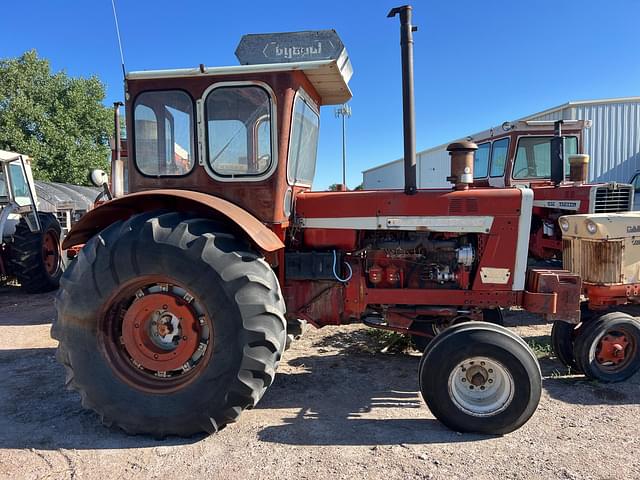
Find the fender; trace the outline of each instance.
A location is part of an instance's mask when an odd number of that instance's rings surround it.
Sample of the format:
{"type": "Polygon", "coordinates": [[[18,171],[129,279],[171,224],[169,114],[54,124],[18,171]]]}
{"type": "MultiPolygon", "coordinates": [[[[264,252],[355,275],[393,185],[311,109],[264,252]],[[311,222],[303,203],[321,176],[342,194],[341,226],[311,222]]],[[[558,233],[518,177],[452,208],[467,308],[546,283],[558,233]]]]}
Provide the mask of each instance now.
{"type": "Polygon", "coordinates": [[[133,193],[104,203],[85,214],[72,228],[63,241],[62,248],[67,249],[74,246],[85,243],[92,237],[111,224],[121,220],[125,220],[136,214],[151,210],[160,209],[182,212],[194,212],[206,218],[225,218],[238,227],[254,245],[264,252],[272,252],[284,248],[284,244],[276,234],[250,213],[224,199],[203,193],[185,190],[169,189],[163,189],[133,193]]]}

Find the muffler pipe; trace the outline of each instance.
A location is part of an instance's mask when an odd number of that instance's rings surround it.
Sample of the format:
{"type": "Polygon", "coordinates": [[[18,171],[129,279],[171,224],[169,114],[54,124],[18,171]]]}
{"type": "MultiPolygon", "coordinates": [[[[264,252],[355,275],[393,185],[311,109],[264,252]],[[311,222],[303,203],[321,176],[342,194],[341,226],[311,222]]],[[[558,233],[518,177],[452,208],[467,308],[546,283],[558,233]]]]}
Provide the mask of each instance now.
{"type": "Polygon", "coordinates": [[[412,25],[412,8],[409,4],[394,8],[387,14],[389,19],[399,14],[401,27],[402,82],[403,92],[404,161],[405,194],[412,195],[417,192],[416,173],[415,121],[414,81],[413,64],[413,32],[417,31],[417,27],[412,25]]]}

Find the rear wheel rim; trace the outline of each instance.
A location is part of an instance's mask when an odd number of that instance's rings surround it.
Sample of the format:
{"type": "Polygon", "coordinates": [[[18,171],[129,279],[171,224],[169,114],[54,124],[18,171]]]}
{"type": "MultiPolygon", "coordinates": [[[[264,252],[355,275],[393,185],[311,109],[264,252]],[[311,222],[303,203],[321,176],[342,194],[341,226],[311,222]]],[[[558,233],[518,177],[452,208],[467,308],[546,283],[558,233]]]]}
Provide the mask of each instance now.
{"type": "Polygon", "coordinates": [[[120,289],[106,309],[100,329],[99,341],[114,372],[126,383],[138,389],[153,393],[171,393],[184,387],[200,376],[210,360],[213,340],[213,328],[211,320],[201,301],[188,290],[168,278],[140,281],[120,289]]]}
{"type": "Polygon", "coordinates": [[[505,410],[511,404],[515,390],[515,383],[508,369],[496,360],[486,357],[471,357],[459,363],[449,376],[448,385],[450,397],[457,408],[472,416],[479,417],[487,417],[496,415],[505,410]]]}
{"type": "Polygon", "coordinates": [[[44,232],[42,244],[42,257],[44,266],[46,271],[50,276],[54,276],[59,269],[60,257],[60,244],[58,235],[53,230],[49,230],[44,232]]]}

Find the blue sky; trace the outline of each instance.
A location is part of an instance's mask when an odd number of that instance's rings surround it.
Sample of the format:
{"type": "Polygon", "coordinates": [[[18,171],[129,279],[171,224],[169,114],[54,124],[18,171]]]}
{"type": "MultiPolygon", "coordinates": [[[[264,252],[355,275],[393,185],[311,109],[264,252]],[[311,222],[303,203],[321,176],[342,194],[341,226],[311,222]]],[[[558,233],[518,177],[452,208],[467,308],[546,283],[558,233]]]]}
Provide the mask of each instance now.
{"type": "MultiPolygon", "coordinates": [[[[497,0],[415,1],[413,22],[420,27],[415,36],[415,62],[417,146],[419,150],[571,100],[640,95],[640,48],[638,36],[640,2],[635,0],[538,0],[534,2],[497,0]]],[[[203,63],[210,66],[238,64],[233,52],[242,33],[335,28],[347,47],[354,66],[352,116],[348,121],[348,183],[351,188],[361,182],[361,170],[402,157],[402,114],[398,19],[386,19],[387,11],[401,2],[328,0],[318,3],[302,1],[221,1],[117,0],[127,70],[191,67],[203,63]]],[[[97,75],[107,86],[107,104],[123,98],[119,55],[115,35],[110,0],[27,0],[4,3],[4,22],[0,34],[0,57],[12,57],[32,48],[51,61],[53,69],[79,76],[97,75]]],[[[319,190],[341,179],[341,129],[331,107],[325,107],[322,117],[318,165],[314,187],[319,190]]]]}

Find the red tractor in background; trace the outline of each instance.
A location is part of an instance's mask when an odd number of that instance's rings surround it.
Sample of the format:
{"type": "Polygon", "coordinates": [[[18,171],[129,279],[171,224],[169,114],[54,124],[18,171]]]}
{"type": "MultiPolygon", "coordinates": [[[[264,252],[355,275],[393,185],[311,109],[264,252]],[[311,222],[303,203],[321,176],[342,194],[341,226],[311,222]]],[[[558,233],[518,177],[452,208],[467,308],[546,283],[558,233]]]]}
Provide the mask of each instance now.
{"type": "Polygon", "coordinates": [[[474,159],[474,186],[483,187],[506,188],[522,185],[531,188],[534,193],[534,200],[530,244],[530,254],[534,259],[543,260],[562,259],[562,233],[557,221],[561,215],[570,214],[616,213],[633,210],[634,190],[632,185],[615,183],[588,183],[588,156],[580,154],[584,147],[584,129],[590,128],[591,120],[562,120],[557,121],[529,121],[505,122],[500,126],[475,135],[471,138],[478,146],[474,159]]]}
{"type": "MultiPolygon", "coordinates": [[[[128,73],[125,84],[128,136],[128,195],[113,198],[86,214],[66,237],[63,247],[84,245],[62,277],[52,335],[59,340],[58,357],[67,370],[67,385],[80,392],[84,406],[95,410],[107,425],[116,425],[128,432],[161,436],[214,432],[237,419],[244,409],[254,407],[272,382],[286,342],[287,324],[303,318],[318,327],[360,321],[372,326],[426,337],[433,336],[434,325],[449,326],[426,346],[419,370],[420,391],[434,416],[457,431],[505,434],[522,426],[535,411],[541,394],[541,374],[536,358],[524,341],[505,328],[487,322],[499,308],[517,306],[572,325],[580,322],[582,280],[574,271],[527,270],[528,244],[534,200],[531,188],[473,188],[473,142],[450,145],[452,190],[416,190],[411,6],[391,10],[401,18],[405,147],[405,191],[312,192],[321,105],[341,104],[350,99],[351,63],[335,31],[244,36],[236,53],[242,66],[128,73]]],[[[607,342],[625,362],[615,364],[616,376],[605,368],[584,372],[605,381],[622,380],[639,369],[640,325],[628,316],[624,343],[602,318],[595,314],[590,321],[606,326],[607,342]]],[[[582,347],[582,364],[609,360],[582,347]]],[[[591,335],[587,345],[602,349],[602,337],[591,335]]],[[[581,334],[568,329],[561,331],[568,341],[581,334]]]]}

